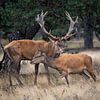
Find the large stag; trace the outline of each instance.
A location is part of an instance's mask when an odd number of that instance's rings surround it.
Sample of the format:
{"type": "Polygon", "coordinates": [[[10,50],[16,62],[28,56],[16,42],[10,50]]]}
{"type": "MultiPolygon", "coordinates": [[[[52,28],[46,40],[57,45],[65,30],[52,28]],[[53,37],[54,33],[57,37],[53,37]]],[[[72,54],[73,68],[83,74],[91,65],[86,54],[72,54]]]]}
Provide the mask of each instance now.
{"type": "MultiPolygon", "coordinates": [[[[19,83],[22,84],[22,83],[18,77],[18,76],[20,69],[20,61],[23,60],[32,60],[32,59],[34,55],[38,50],[39,49],[43,50],[49,57],[52,56],[57,53],[57,54],[62,52],[63,50],[64,52],[65,47],[66,47],[63,40],[66,40],[70,38],[74,35],[76,34],[77,30],[75,25],[77,22],[77,18],[74,23],[74,21],[73,21],[68,13],[69,12],[65,12],[67,13],[67,17],[69,18],[70,22],[70,27],[68,33],[68,34],[61,38],[56,37],[52,35],[50,34],[52,33],[47,32],[47,31],[44,26],[44,18],[47,13],[48,12],[44,13],[43,12],[39,15],[37,15],[36,21],[38,22],[43,32],[50,37],[51,40],[52,41],[48,42],[41,40],[35,40],[37,41],[31,40],[16,40],[11,42],[7,45],[6,45],[4,49],[6,54],[10,59],[11,61],[9,67],[10,70],[9,71],[10,85],[12,85],[11,78],[11,72],[13,72],[15,77],[16,77],[19,83]]],[[[35,80],[34,84],[37,84],[37,78],[39,63],[37,64],[35,64],[35,80]]],[[[45,65],[45,68],[48,75],[48,80],[50,84],[49,74],[48,67],[48,66],[45,65]]]]}
{"type": "Polygon", "coordinates": [[[96,77],[93,70],[92,62],[92,58],[90,56],[83,54],[68,54],[64,53],[60,55],[60,56],[56,58],[52,57],[48,57],[43,51],[40,50],[36,52],[34,56],[32,62],[31,60],[31,64],[43,63],[50,67],[55,69],[59,71],[60,73],[64,73],[60,76],[63,77],[65,77],[67,83],[69,86],[69,82],[67,78],[69,74],[74,74],[79,73],[77,74],[82,74],[82,73],[88,77],[89,77],[88,75],[84,73],[84,70],[88,70],[87,71],[93,79],[95,81],[96,81],[96,77]]]}

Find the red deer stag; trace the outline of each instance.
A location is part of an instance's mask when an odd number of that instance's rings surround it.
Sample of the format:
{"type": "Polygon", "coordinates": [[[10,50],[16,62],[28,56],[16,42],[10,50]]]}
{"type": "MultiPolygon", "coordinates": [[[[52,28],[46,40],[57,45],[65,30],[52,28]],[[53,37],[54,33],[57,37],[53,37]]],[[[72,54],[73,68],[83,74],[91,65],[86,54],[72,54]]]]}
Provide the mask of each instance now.
{"type": "MultiPolygon", "coordinates": [[[[47,12],[43,14],[43,12],[39,15],[37,15],[36,21],[38,22],[43,32],[49,36],[47,37],[49,37],[53,40],[49,42],[48,42],[41,40],[16,40],[11,42],[7,45],[6,45],[4,49],[6,53],[12,62],[11,63],[9,66],[10,66],[9,76],[10,80],[10,85],[12,85],[11,78],[11,72],[13,71],[15,76],[21,85],[23,83],[19,80],[18,76],[19,70],[20,72],[20,67],[19,67],[21,59],[22,60],[32,60],[35,53],[38,49],[40,49],[44,51],[49,57],[55,54],[55,53],[59,53],[63,51],[65,49],[65,45],[63,40],[67,40],[72,37],[72,36],[76,34],[76,31],[73,34],[73,30],[76,30],[75,26],[73,26],[77,23],[77,19],[76,18],[75,22],[72,20],[69,14],[66,16],[69,18],[70,22],[70,34],[68,30],[68,34],[61,38],[58,38],[52,35],[48,32],[46,30],[44,26],[44,18],[47,13],[47,12]],[[17,69],[17,71],[14,70],[17,69]]],[[[34,84],[37,84],[37,78],[39,63],[37,64],[35,64],[35,80],[34,84]]],[[[49,67],[45,65],[45,68],[48,75],[48,80],[50,84],[50,82],[48,68],[49,67]]]]}
{"type": "Polygon", "coordinates": [[[95,81],[96,81],[96,77],[93,70],[92,62],[92,58],[90,56],[83,54],[68,54],[64,53],[60,55],[60,56],[56,58],[50,57],[49,57],[43,52],[39,51],[36,53],[35,54],[32,61],[31,60],[31,64],[43,63],[52,68],[57,69],[61,74],[63,71],[63,75],[60,77],[65,77],[67,83],[69,86],[69,82],[67,78],[69,74],[74,74],[78,73],[79,74],[84,72],[85,69],[90,75],[93,79],[95,81]]]}

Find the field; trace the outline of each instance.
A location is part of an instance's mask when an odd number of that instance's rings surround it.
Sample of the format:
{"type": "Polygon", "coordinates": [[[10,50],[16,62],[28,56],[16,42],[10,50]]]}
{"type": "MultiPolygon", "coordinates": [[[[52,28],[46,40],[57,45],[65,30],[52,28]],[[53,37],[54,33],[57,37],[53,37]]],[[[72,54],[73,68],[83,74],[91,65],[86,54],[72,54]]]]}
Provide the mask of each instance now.
{"type": "MultiPolygon", "coordinates": [[[[76,75],[71,75],[67,78],[69,78],[70,85],[68,86],[64,78],[60,79],[59,77],[59,73],[57,71],[50,68],[49,67],[50,72],[50,76],[52,84],[53,85],[48,85],[48,81],[46,76],[43,64],[40,64],[40,66],[38,78],[38,85],[36,86],[34,86],[34,65],[29,64],[29,62],[22,62],[22,67],[20,73],[20,78],[24,85],[23,86],[19,86],[15,78],[13,78],[13,82],[14,86],[13,87],[9,87],[9,83],[8,76],[6,73],[2,74],[0,74],[0,100],[100,100],[100,49],[94,49],[90,50],[84,50],[79,52],[87,54],[91,56],[93,60],[93,66],[95,70],[95,73],[97,77],[97,81],[95,82],[91,79],[88,80],[83,77],[84,76],[76,75]]],[[[76,40],[69,42],[69,48],[78,48],[83,47],[83,42],[81,41],[74,41],[76,40]]],[[[99,47],[100,46],[100,42],[99,42],[96,40],[94,40],[95,44],[95,47],[99,47]]],[[[0,57],[2,58],[2,53],[0,57]]]]}

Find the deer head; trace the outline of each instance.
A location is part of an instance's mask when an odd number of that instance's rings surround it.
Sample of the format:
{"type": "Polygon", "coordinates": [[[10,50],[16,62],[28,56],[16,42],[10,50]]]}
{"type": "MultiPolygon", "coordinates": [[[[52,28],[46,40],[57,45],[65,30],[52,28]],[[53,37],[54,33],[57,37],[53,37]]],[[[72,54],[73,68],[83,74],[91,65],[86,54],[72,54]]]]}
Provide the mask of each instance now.
{"type": "Polygon", "coordinates": [[[42,63],[47,63],[47,59],[46,61],[47,57],[46,55],[43,51],[39,50],[35,53],[35,54],[31,62],[29,63],[33,64],[42,63]]]}
{"type": "Polygon", "coordinates": [[[32,64],[43,63],[47,64],[49,61],[54,60],[54,59],[59,57],[60,55],[57,53],[55,53],[52,57],[48,57],[44,51],[42,50],[37,50],[37,51],[33,57],[32,61],[30,63],[32,64]]]}

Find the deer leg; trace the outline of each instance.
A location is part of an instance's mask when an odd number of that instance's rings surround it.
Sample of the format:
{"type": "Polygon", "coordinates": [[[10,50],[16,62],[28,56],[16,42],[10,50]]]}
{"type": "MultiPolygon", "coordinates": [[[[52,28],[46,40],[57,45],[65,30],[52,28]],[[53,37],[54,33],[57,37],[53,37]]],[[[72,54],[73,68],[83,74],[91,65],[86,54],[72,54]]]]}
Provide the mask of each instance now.
{"type": "Polygon", "coordinates": [[[84,71],[84,70],[79,74],[82,75],[84,77],[86,78],[84,79],[90,79],[90,78],[84,71]]]}
{"type": "Polygon", "coordinates": [[[68,75],[68,72],[63,72],[63,74],[61,74],[60,78],[66,77],[65,78],[65,79],[69,87],[68,75]]]}
{"type": "Polygon", "coordinates": [[[50,84],[51,86],[50,75],[49,70],[47,65],[45,63],[44,65],[47,76],[49,85],[50,84]]]}
{"type": "Polygon", "coordinates": [[[34,85],[37,85],[37,78],[38,72],[39,64],[35,64],[35,78],[34,85]]]}
{"type": "Polygon", "coordinates": [[[20,68],[19,69],[20,65],[19,67],[20,61],[21,60],[18,60],[14,63],[15,67],[14,65],[12,70],[13,72],[15,77],[20,85],[24,85],[23,84],[19,78],[19,74],[20,68]]]}
{"type": "Polygon", "coordinates": [[[4,62],[2,62],[2,67],[1,71],[6,71],[7,67],[8,67],[8,63],[10,60],[6,54],[5,57],[4,62]]]}
{"type": "Polygon", "coordinates": [[[9,63],[9,64],[7,68],[8,74],[9,74],[9,78],[10,86],[12,86],[12,82],[11,77],[12,67],[14,64],[10,59],[8,63],[9,63]]]}
{"type": "Polygon", "coordinates": [[[93,79],[95,82],[96,80],[96,76],[93,71],[91,71],[87,69],[88,72],[93,79]]]}
{"type": "Polygon", "coordinates": [[[16,78],[19,84],[19,85],[23,85],[23,84],[19,78],[19,77],[18,73],[14,73],[14,75],[16,78]]]}
{"type": "Polygon", "coordinates": [[[11,74],[9,71],[9,78],[10,86],[12,86],[11,74]]]}
{"type": "Polygon", "coordinates": [[[68,75],[66,75],[65,78],[68,85],[69,87],[68,75]]]}
{"type": "Polygon", "coordinates": [[[18,75],[20,73],[21,65],[20,64],[21,60],[20,62],[19,60],[17,69],[18,75]]]}
{"type": "Polygon", "coordinates": [[[20,71],[21,65],[20,64],[21,60],[20,59],[16,62],[15,66],[16,64],[15,71],[14,76],[15,76],[19,84],[19,85],[23,85],[23,84],[19,78],[20,71]]]}

